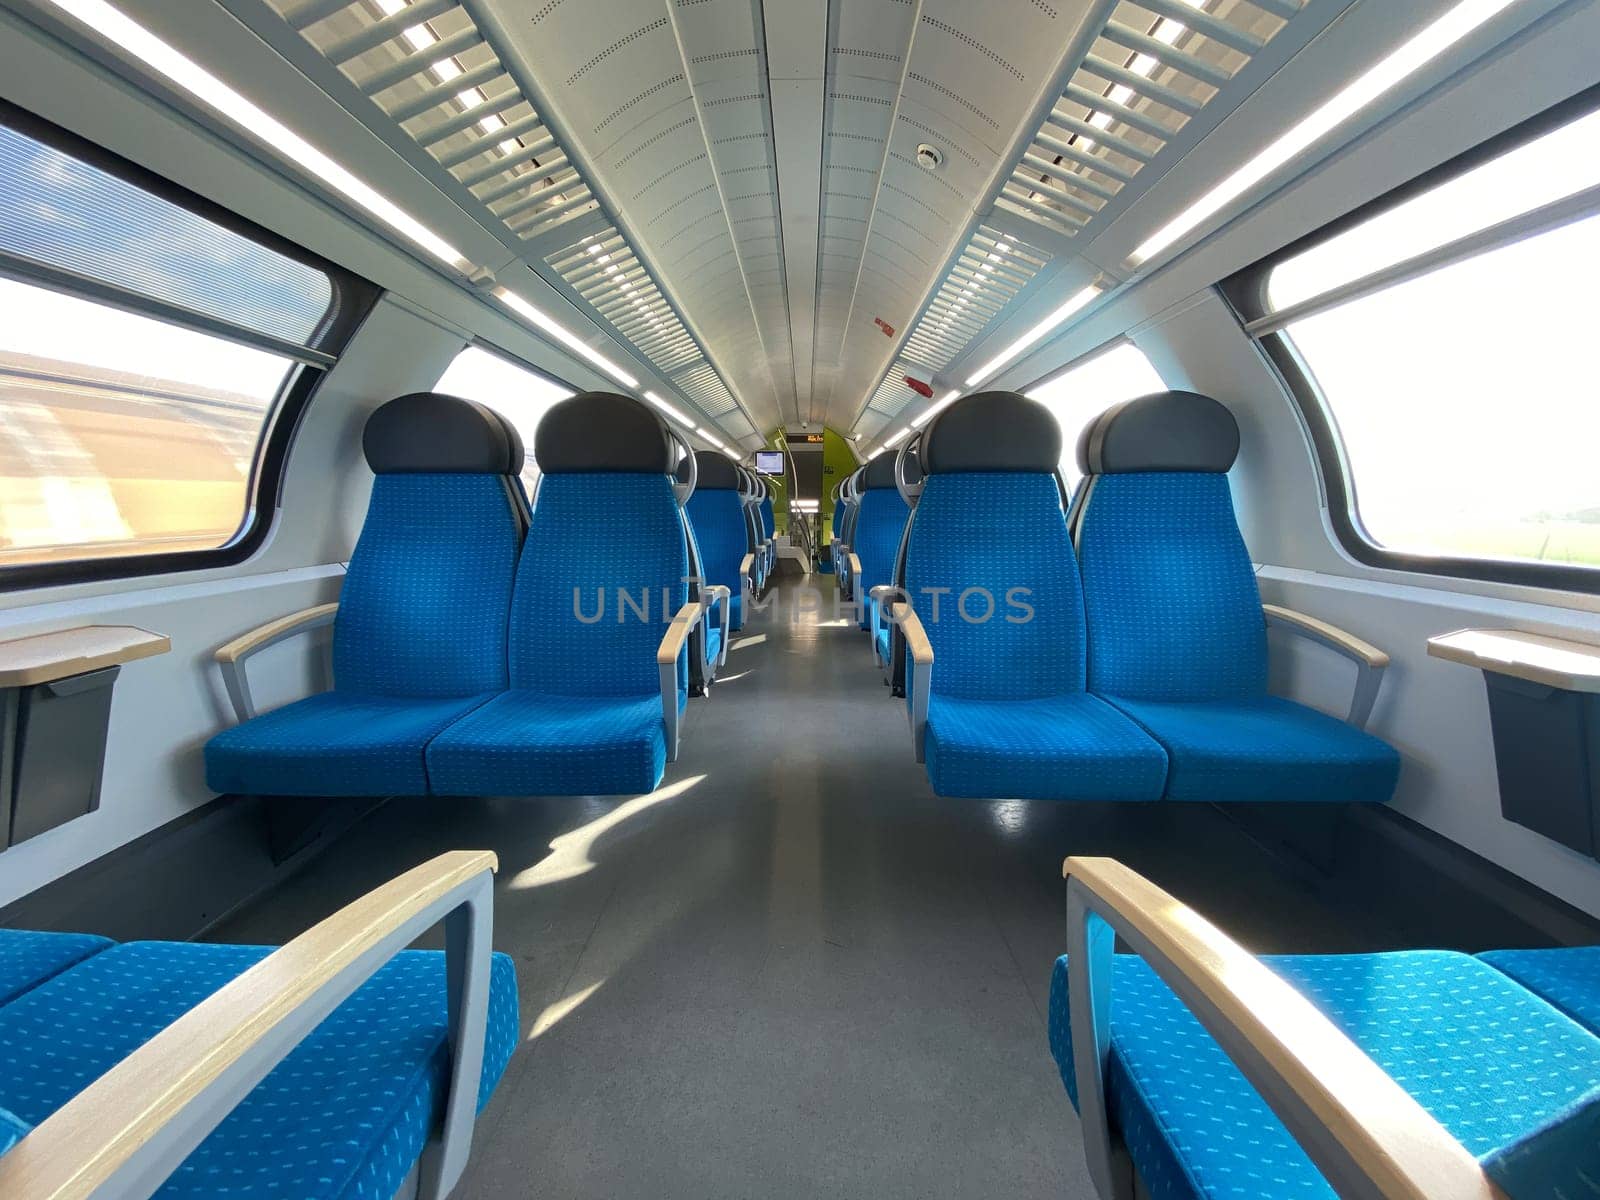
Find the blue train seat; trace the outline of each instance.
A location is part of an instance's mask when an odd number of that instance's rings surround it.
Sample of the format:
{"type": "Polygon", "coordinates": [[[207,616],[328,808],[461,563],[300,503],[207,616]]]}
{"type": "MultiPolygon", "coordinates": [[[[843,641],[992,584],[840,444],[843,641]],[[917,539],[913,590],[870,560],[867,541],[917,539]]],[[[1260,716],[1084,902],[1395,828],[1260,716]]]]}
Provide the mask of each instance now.
{"type": "Polygon", "coordinates": [[[93,935],[8,929],[0,929],[0,1006],[114,944],[109,939],[93,935]]]}
{"type": "MultiPolygon", "coordinates": [[[[1323,1066],[1318,1084],[1348,1085],[1356,1102],[1342,1119],[1402,1125],[1391,1099],[1373,1093],[1371,1063],[1422,1108],[1423,1134],[1460,1143],[1456,1167],[1470,1180],[1480,1170],[1514,1200],[1584,1194],[1560,1189],[1553,1181],[1600,1168],[1600,1145],[1593,1136],[1600,1075],[1600,1038],[1500,968],[1467,955],[1442,951],[1251,957],[1163,892],[1113,862],[1068,859],[1069,895],[1069,922],[1087,917],[1085,951],[1099,975],[1082,981],[1097,1011],[1092,1029],[1079,1031],[1068,957],[1057,960],[1050,983],[1049,1044],[1074,1107],[1084,1111],[1084,1088],[1098,1086],[1084,1119],[1086,1150],[1104,1200],[1139,1194],[1166,1200],[1270,1200],[1342,1196],[1322,1170],[1335,1136],[1279,1116],[1295,1083],[1271,1076],[1291,1054],[1323,1066]],[[1242,1035],[1240,1009],[1269,1030],[1294,1028],[1296,1041],[1282,1056],[1263,1053],[1261,1035],[1242,1035]],[[1280,995],[1251,978],[1259,962],[1293,990],[1280,995]],[[1285,999],[1297,1008],[1304,999],[1324,1019],[1283,1018],[1285,999]],[[1084,1045],[1103,1046],[1098,1073],[1077,1058],[1084,1045]],[[1111,933],[1139,944],[1139,953],[1111,953],[1111,933]],[[1139,1184],[1119,1175],[1118,1162],[1130,1164],[1139,1184]],[[1583,1134],[1582,1145],[1564,1142],[1562,1132],[1583,1134]],[[1193,1005],[1207,1012],[1216,1036],[1203,1024],[1193,1005]],[[1354,1047],[1332,1045],[1341,1033],[1354,1047]]],[[[1490,1195],[1435,1178],[1427,1195],[1490,1195]]]]}
{"type": "Polygon", "coordinates": [[[1600,946],[1587,946],[1524,950],[1487,951],[1478,957],[1539,995],[1589,1029],[1600,1034],[1600,946]]]}
{"type": "Polygon", "coordinates": [[[765,572],[770,576],[776,568],[777,558],[775,535],[775,522],[773,502],[773,489],[769,480],[758,477],[761,493],[758,508],[760,530],[766,555],[765,572]]]}
{"type": "Polygon", "coordinates": [[[1072,522],[1088,624],[1088,688],[1139,723],[1165,748],[1170,760],[1166,798],[1187,801],[1388,801],[1396,785],[1400,758],[1394,749],[1362,729],[1385,656],[1349,636],[1285,610],[1271,609],[1286,629],[1311,634],[1358,660],[1360,675],[1351,723],[1267,693],[1267,624],[1252,564],[1236,522],[1227,475],[1240,445],[1237,425],[1225,406],[1188,391],[1152,394],[1111,408],[1084,431],[1077,450],[1085,478],[1072,504],[1072,522]]]}
{"type": "Polygon", "coordinates": [[[848,600],[856,598],[857,581],[853,578],[850,560],[859,512],[861,480],[864,468],[857,468],[844,482],[841,489],[844,505],[844,514],[840,521],[840,538],[835,551],[841,596],[848,600]]]}
{"type": "Polygon", "coordinates": [[[893,583],[896,557],[911,509],[895,484],[895,451],[883,451],[868,462],[862,470],[860,499],[851,549],[860,570],[860,578],[853,582],[859,594],[861,628],[872,631],[877,627],[876,604],[871,595],[872,588],[893,583]]]}
{"type": "Polygon", "coordinates": [[[905,589],[911,612],[895,611],[912,657],[908,690],[915,746],[935,792],[941,796],[1140,801],[1160,798],[1165,780],[1166,754],[1130,718],[1086,691],[1084,612],[1076,568],[1056,480],[1061,435],[1055,419],[1044,407],[1015,393],[991,392],[965,397],[943,410],[924,434],[920,452],[925,478],[905,551],[905,589]]]}
{"type": "Polygon", "coordinates": [[[688,537],[673,484],[678,452],[668,428],[653,411],[629,397],[585,392],[549,408],[537,428],[534,454],[542,474],[539,497],[523,548],[510,608],[510,687],[440,733],[427,748],[427,769],[433,792],[442,795],[587,795],[644,793],[655,789],[667,761],[676,757],[679,716],[688,696],[688,631],[705,620],[705,607],[688,599],[688,537]]]}
{"type": "Polygon", "coordinates": [[[740,495],[746,530],[746,552],[750,560],[747,570],[741,569],[748,580],[748,587],[754,596],[760,596],[767,583],[769,557],[761,526],[760,506],[761,486],[757,473],[739,465],[740,495]]]}
{"type": "Polygon", "coordinates": [[[450,723],[485,703],[507,686],[506,618],[527,513],[517,480],[524,450],[514,428],[487,408],[463,399],[419,392],[388,402],[368,418],[362,448],[375,477],[366,519],[347,571],[337,609],[321,606],[264,627],[218,651],[241,723],[214,736],[204,748],[208,785],[219,793],[310,796],[424,795],[430,792],[424,758],[427,744],[450,723]],[[333,624],[333,689],[256,716],[244,673],[244,659],[268,645],[331,620],[333,624]]]}
{"type": "MultiPolygon", "coordinates": [[[[348,977],[353,990],[324,1018],[303,1020],[304,1037],[287,1037],[261,1067],[265,1075],[229,1109],[192,1100],[191,1116],[209,1129],[153,1194],[164,1200],[293,1196],[298,1200],[359,1200],[397,1196],[428,1148],[447,1136],[446,1109],[454,1054],[445,952],[401,949],[432,916],[402,895],[425,893],[439,875],[465,875],[459,864],[468,858],[485,862],[482,876],[436,893],[441,917],[456,895],[488,890],[494,856],[460,851],[417,868],[393,884],[383,904],[372,903],[385,889],[356,902],[374,937],[372,963],[355,962],[330,978],[348,977]]],[[[0,1182],[12,1154],[26,1155],[34,1129],[48,1139],[52,1116],[196,1006],[275,954],[275,947],[159,942],[112,943],[89,937],[95,950],[0,1006],[0,1182]]],[[[511,958],[489,952],[487,907],[483,909],[478,943],[461,940],[450,950],[483,972],[487,990],[472,995],[462,1029],[473,1030],[481,1019],[483,1052],[469,1117],[487,1103],[519,1042],[518,988],[511,958]]],[[[258,977],[245,1010],[290,982],[285,974],[258,977]]],[[[444,1170],[446,1188],[466,1163],[462,1145],[444,1170]]],[[[161,1104],[160,1079],[146,1074],[152,1104],[161,1104]]],[[[167,1110],[156,1121],[183,1122],[185,1113],[167,1110]]],[[[73,939],[78,935],[39,935],[33,938],[73,939]]]]}
{"type": "MultiPolygon", "coordinates": [[[[730,590],[728,628],[734,632],[743,627],[744,601],[741,566],[745,554],[749,552],[748,535],[737,466],[727,456],[711,450],[696,451],[698,475],[694,491],[685,505],[701,552],[705,578],[711,584],[725,586],[730,590]]],[[[720,612],[714,612],[710,623],[720,639],[720,612]]]]}

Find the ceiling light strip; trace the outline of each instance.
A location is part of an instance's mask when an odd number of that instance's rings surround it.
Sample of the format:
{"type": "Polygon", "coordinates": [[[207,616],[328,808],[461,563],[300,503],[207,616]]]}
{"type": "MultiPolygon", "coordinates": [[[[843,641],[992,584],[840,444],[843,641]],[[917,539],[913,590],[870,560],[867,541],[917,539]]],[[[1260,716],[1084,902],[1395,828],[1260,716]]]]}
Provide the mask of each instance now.
{"type": "Polygon", "coordinates": [[[256,138],[283,158],[323,183],[417,247],[461,273],[470,273],[475,267],[458,248],[236,90],[104,0],[46,0],[84,25],[98,36],[114,44],[213,111],[256,138]]]}
{"type": "Polygon", "coordinates": [[[1054,331],[1100,296],[1104,289],[1098,280],[1075,293],[1066,301],[966,379],[966,386],[971,387],[981,384],[1054,331]]]}
{"type": "Polygon", "coordinates": [[[1353,80],[1147,238],[1131,255],[1128,263],[1138,267],[1168,249],[1318,141],[1402,83],[1518,0],[1462,0],[1353,80]]]}

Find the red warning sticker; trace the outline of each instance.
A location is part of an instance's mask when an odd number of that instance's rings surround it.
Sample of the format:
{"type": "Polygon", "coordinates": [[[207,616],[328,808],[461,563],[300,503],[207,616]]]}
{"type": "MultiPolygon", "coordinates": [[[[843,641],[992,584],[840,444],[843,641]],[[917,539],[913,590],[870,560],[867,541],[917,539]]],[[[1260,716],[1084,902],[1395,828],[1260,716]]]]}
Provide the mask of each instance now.
{"type": "Polygon", "coordinates": [[[889,324],[880,317],[874,317],[874,324],[887,336],[892,338],[895,332],[894,327],[889,324]]]}

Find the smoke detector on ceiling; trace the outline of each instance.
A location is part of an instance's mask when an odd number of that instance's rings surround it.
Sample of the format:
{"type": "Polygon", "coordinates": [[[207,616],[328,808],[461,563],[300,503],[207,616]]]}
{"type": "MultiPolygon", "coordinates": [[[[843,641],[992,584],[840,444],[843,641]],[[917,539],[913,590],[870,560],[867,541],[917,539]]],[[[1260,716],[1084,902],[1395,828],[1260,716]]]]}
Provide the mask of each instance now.
{"type": "Polygon", "coordinates": [[[916,147],[916,161],[918,166],[926,170],[932,171],[937,169],[943,162],[943,154],[931,144],[923,143],[916,147]]]}

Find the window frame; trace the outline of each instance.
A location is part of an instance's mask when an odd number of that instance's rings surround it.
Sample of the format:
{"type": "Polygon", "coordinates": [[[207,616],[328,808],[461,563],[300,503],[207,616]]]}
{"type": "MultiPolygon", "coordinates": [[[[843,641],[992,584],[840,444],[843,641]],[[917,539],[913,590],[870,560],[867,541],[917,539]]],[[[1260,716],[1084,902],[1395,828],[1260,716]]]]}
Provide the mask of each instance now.
{"type": "Polygon", "coordinates": [[[78,280],[66,272],[0,263],[0,274],[28,284],[294,359],[265,418],[246,485],[243,522],[231,539],[218,548],[63,560],[0,567],[0,593],[225,567],[249,560],[264,544],[283,499],[284,473],[294,437],[318,386],[383,293],[380,287],[226,208],[6,100],[0,99],[0,123],[277,253],[317,270],[328,279],[331,293],[328,310],[304,347],[252,331],[96,280],[78,280]]]}
{"type": "MultiPolygon", "coordinates": [[[[1385,548],[1368,533],[1361,522],[1348,460],[1336,427],[1332,406],[1316,385],[1313,371],[1293,344],[1285,326],[1253,334],[1248,327],[1275,315],[1267,300],[1267,283],[1277,265],[1600,107],[1600,85],[1590,87],[1401,184],[1255,262],[1216,286],[1238,321],[1241,333],[1257,348],[1293,404],[1314,453],[1322,501],[1339,548],[1363,565],[1408,573],[1600,595],[1600,568],[1514,559],[1428,554],[1385,548]]],[[[1482,248],[1449,261],[1467,261],[1499,246],[1482,248]]],[[[1441,262],[1429,270],[1442,269],[1450,263],[1441,262]]]]}

